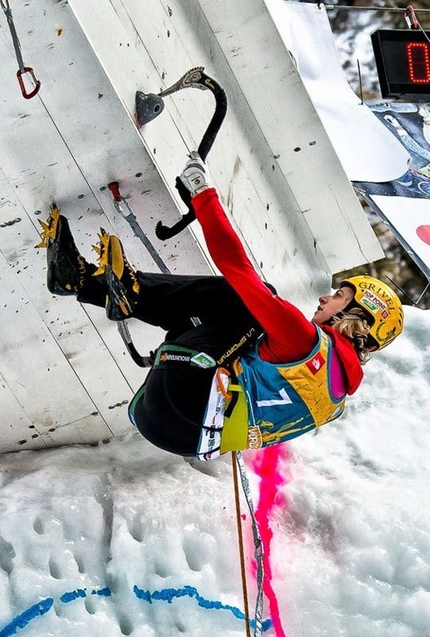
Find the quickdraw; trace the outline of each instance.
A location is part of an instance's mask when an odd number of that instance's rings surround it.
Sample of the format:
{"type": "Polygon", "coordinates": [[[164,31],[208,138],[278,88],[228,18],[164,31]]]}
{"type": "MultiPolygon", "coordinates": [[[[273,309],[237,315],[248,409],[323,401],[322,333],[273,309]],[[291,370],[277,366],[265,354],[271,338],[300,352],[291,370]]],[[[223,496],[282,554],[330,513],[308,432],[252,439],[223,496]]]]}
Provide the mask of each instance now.
{"type": "MultiPolygon", "coordinates": [[[[113,204],[118,213],[129,223],[135,235],[140,239],[162,273],[170,273],[169,269],[139,224],[131,206],[121,193],[119,187],[118,181],[112,181],[107,186],[111,193],[113,198],[113,204]]],[[[117,323],[117,329],[129,353],[136,364],[141,367],[151,367],[153,362],[150,356],[143,356],[139,353],[134,344],[129,330],[127,322],[124,320],[117,323]]]]}
{"type": "Polygon", "coordinates": [[[14,24],[12,12],[10,5],[9,0],[0,0],[1,7],[2,7],[8,23],[19,68],[18,67],[17,76],[22,95],[26,99],[30,99],[36,95],[40,89],[41,83],[37,78],[32,67],[25,66],[22,55],[20,44],[14,24]],[[27,90],[24,81],[24,77],[26,74],[30,75],[34,84],[34,88],[29,93],[27,90]]]}
{"type": "MultiPolygon", "coordinates": [[[[201,159],[205,161],[219,131],[227,111],[227,100],[226,93],[216,81],[204,73],[204,67],[195,67],[189,71],[172,86],[156,95],[152,94],[145,94],[139,90],[136,94],[136,114],[138,125],[141,126],[148,122],[161,113],[164,107],[163,98],[185,88],[196,88],[202,90],[210,90],[214,95],[216,104],[215,111],[197,149],[201,159]]],[[[195,214],[191,204],[188,204],[188,212],[175,224],[171,228],[159,221],[156,226],[155,233],[160,240],[166,240],[176,235],[188,226],[195,218],[195,214]]]]}
{"type": "Polygon", "coordinates": [[[108,187],[112,194],[114,207],[119,213],[130,225],[136,237],[140,239],[162,273],[170,273],[169,269],[161,258],[157,251],[139,224],[131,206],[124,196],[121,195],[119,188],[119,184],[116,180],[108,184],[108,187]]]}
{"type": "MultiPolygon", "coordinates": [[[[113,180],[107,186],[111,193],[113,198],[113,204],[118,213],[129,223],[135,236],[139,238],[162,273],[166,274],[170,274],[170,270],[159,254],[150,240],[139,224],[130,203],[126,199],[120,192],[119,182],[113,180]]],[[[134,344],[129,330],[127,322],[124,320],[117,323],[117,329],[127,349],[135,363],[141,367],[152,367],[154,361],[151,356],[143,356],[139,353],[134,344]]],[[[195,326],[201,323],[198,317],[190,317],[191,324],[195,326]]]]}

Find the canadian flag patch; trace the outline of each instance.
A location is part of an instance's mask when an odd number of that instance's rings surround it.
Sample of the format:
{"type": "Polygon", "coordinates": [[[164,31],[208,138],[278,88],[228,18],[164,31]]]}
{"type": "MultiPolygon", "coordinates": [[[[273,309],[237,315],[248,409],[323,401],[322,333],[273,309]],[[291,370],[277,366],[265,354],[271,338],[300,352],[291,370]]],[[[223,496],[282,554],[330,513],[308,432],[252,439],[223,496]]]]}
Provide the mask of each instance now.
{"type": "Polygon", "coordinates": [[[320,352],[318,352],[311,360],[306,363],[307,366],[314,376],[325,364],[325,360],[320,352]]]}

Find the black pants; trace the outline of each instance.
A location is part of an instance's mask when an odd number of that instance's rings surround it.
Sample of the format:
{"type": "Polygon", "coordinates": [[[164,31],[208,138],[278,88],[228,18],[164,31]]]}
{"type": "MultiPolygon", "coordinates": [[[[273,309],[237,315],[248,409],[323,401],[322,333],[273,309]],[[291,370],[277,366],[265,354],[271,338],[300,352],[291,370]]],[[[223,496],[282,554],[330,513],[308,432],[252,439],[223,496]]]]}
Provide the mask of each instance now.
{"type": "MultiPolygon", "coordinates": [[[[253,345],[262,331],[260,326],[235,292],[223,277],[212,276],[206,277],[137,272],[140,288],[138,299],[132,316],[149,324],[163,328],[166,332],[165,342],[203,352],[214,358],[218,364],[225,366],[248,348],[253,345]],[[201,322],[195,327],[196,317],[201,322]]],[[[204,369],[183,364],[165,362],[150,371],[144,385],[137,393],[131,404],[134,422],[143,436],[156,446],[179,455],[187,456],[195,454],[200,436],[202,423],[207,404],[214,368],[204,369]]],[[[103,280],[93,277],[78,295],[78,300],[104,307],[106,292],[103,280]]]]}

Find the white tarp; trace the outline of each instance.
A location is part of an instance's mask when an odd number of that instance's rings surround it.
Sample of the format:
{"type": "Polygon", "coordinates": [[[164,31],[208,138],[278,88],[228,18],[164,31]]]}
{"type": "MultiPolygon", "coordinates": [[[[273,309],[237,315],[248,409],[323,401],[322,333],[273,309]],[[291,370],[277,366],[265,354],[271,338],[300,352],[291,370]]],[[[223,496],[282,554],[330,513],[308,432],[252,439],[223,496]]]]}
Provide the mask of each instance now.
{"type": "Polygon", "coordinates": [[[386,181],[397,178],[407,170],[409,156],[403,147],[374,117],[368,108],[353,91],[349,85],[340,64],[334,40],[327,14],[323,5],[291,2],[282,0],[264,0],[283,40],[294,59],[302,80],[346,172],[351,181],[386,181]]]}
{"type": "Polygon", "coordinates": [[[294,58],[302,80],[349,178],[375,211],[386,221],[399,241],[430,280],[430,104],[393,103],[383,102],[363,104],[349,86],[339,61],[329,21],[323,5],[277,0],[264,0],[289,51],[294,58]]]}

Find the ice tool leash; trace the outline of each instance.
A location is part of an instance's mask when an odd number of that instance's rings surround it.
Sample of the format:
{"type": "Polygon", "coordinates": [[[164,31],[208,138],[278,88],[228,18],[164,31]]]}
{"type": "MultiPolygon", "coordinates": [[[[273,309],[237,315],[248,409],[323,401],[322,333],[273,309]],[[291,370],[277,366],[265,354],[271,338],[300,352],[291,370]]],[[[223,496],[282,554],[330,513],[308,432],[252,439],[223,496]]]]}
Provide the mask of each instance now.
{"type": "MultiPolygon", "coordinates": [[[[141,91],[136,91],[136,116],[138,125],[142,126],[152,120],[162,112],[164,107],[163,98],[186,88],[196,88],[202,90],[210,90],[214,96],[216,104],[214,113],[205,131],[197,150],[204,162],[211,149],[225,117],[227,110],[227,99],[225,91],[213,78],[204,73],[204,67],[195,67],[186,73],[173,85],[158,94],[146,94],[141,91]]],[[[175,236],[189,225],[195,218],[195,214],[190,202],[185,201],[189,211],[178,222],[171,227],[166,226],[160,221],[156,224],[155,234],[161,240],[165,240],[175,236]]]]}

